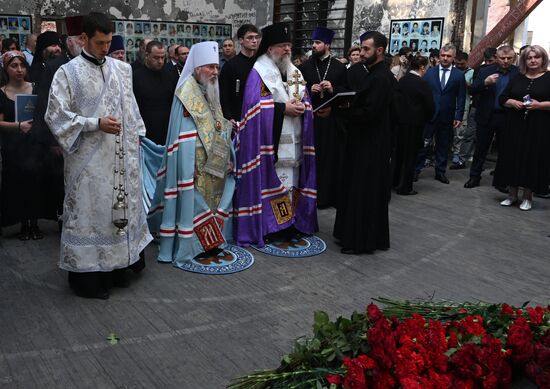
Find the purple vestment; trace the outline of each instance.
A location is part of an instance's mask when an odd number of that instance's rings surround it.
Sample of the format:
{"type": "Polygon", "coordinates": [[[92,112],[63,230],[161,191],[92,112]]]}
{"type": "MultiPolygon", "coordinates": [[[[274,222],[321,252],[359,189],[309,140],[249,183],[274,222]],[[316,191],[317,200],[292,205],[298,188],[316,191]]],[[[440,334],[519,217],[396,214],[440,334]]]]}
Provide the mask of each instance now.
{"type": "Polygon", "coordinates": [[[291,195],[294,199],[292,217],[283,223],[275,216],[273,200],[289,195],[289,191],[283,186],[275,170],[275,154],[273,136],[273,127],[275,108],[273,96],[265,86],[257,70],[253,68],[248,77],[244,94],[243,107],[243,118],[240,124],[238,133],[235,139],[237,182],[234,200],[235,227],[234,232],[235,241],[242,246],[256,245],[264,247],[264,235],[282,230],[293,225],[299,231],[306,234],[312,234],[318,230],[316,207],[316,180],[314,136],[312,106],[307,93],[302,100],[307,109],[302,117],[302,158],[299,175],[299,185],[291,195]]]}

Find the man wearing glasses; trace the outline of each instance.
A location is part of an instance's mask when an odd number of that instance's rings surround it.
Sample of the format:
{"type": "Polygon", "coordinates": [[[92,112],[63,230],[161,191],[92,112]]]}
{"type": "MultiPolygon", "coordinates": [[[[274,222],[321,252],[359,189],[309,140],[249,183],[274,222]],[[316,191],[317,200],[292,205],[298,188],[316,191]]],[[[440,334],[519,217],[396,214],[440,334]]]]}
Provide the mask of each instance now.
{"type": "Polygon", "coordinates": [[[247,78],[250,71],[254,65],[256,55],[261,39],[259,32],[256,26],[249,24],[244,24],[238,29],[237,34],[238,39],[241,50],[238,55],[227,61],[221,70],[219,79],[220,91],[220,98],[224,116],[227,119],[232,121],[235,126],[236,122],[241,120],[241,110],[243,99],[243,94],[247,78]]]}

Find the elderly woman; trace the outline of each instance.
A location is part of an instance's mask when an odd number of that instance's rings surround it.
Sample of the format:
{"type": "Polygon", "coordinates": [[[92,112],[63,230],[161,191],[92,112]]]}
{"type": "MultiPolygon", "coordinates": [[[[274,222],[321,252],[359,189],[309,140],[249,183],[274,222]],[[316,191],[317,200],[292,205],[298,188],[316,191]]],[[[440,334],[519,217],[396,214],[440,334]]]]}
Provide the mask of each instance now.
{"type": "Polygon", "coordinates": [[[352,46],[349,50],[347,54],[348,61],[349,61],[346,67],[348,68],[354,64],[359,63],[361,60],[360,54],[361,48],[357,46],[352,46]]]}
{"type": "Polygon", "coordinates": [[[521,53],[519,63],[520,74],[511,80],[500,96],[500,102],[507,110],[507,126],[501,135],[498,159],[493,184],[498,187],[503,186],[509,186],[509,196],[499,204],[503,206],[509,206],[518,203],[518,188],[523,188],[522,201],[519,209],[526,211],[530,210],[532,206],[532,191],[542,193],[547,189],[550,182],[550,133],[549,129],[550,117],[550,74],[547,70],[548,64],[548,53],[541,47],[536,45],[528,47],[521,53]]]}
{"type": "Polygon", "coordinates": [[[3,69],[7,82],[0,90],[0,132],[2,136],[2,193],[1,206],[2,226],[8,226],[21,222],[21,228],[18,238],[22,240],[41,239],[43,236],[37,224],[37,220],[40,216],[40,190],[39,175],[35,173],[40,163],[36,146],[32,141],[30,133],[32,126],[32,120],[15,122],[15,96],[19,94],[32,94],[32,84],[26,81],[28,67],[24,55],[19,51],[9,51],[2,55],[3,69]]]}

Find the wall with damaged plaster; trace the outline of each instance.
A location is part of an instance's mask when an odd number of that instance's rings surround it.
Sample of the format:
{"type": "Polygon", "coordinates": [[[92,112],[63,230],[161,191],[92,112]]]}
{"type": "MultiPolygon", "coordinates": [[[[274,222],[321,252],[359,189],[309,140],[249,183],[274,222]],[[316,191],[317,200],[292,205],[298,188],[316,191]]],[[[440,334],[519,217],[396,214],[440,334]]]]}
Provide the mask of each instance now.
{"type": "Polygon", "coordinates": [[[71,15],[86,14],[93,10],[105,12],[118,19],[134,19],[153,20],[232,23],[234,32],[244,23],[251,23],[261,27],[272,22],[273,0],[259,2],[252,0],[96,0],[92,1],[70,0],[13,0],[0,2],[0,13],[9,14],[31,14],[37,23],[39,17],[58,18],[71,15]]]}
{"type": "Polygon", "coordinates": [[[362,32],[372,30],[377,30],[387,36],[390,31],[390,20],[395,19],[430,18],[444,17],[443,44],[450,42],[455,17],[451,11],[453,0],[356,0],[354,10],[353,39],[357,39],[362,32]]]}

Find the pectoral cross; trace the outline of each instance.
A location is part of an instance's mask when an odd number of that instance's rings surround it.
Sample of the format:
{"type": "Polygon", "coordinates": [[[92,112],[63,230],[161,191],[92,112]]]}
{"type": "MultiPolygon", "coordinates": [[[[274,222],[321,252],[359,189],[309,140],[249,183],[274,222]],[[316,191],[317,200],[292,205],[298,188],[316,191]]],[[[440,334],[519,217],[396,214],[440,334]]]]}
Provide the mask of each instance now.
{"type": "Polygon", "coordinates": [[[294,91],[293,96],[296,101],[300,101],[301,99],[299,92],[299,86],[301,85],[306,86],[307,82],[301,78],[301,73],[297,69],[293,72],[291,80],[286,81],[289,87],[295,86],[294,87],[294,91]]]}

